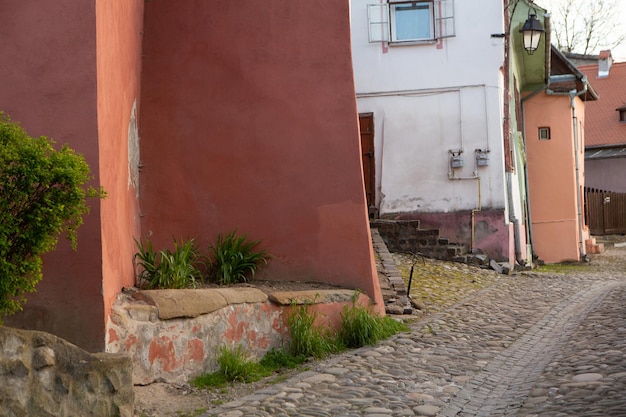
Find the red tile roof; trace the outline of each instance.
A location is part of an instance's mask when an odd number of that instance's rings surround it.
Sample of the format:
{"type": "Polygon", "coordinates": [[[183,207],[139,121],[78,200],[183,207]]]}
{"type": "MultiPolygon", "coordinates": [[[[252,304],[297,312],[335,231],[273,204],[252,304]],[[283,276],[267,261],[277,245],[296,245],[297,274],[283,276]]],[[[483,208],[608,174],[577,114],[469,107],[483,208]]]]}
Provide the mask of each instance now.
{"type": "Polygon", "coordinates": [[[588,65],[579,67],[599,95],[598,101],[586,102],[585,111],[585,146],[594,146],[626,144],[626,123],[619,121],[619,114],[616,109],[626,105],[626,62],[613,63],[608,77],[598,78],[598,64],[588,65]]]}

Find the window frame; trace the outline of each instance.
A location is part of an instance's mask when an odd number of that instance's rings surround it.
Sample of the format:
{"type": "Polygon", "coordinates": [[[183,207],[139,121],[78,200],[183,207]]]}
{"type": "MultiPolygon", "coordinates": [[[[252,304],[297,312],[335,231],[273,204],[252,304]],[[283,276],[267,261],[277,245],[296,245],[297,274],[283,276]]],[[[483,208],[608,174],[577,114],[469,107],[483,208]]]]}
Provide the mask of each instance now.
{"type": "MultiPolygon", "coordinates": [[[[423,43],[431,43],[436,42],[435,29],[434,2],[432,1],[389,1],[389,8],[390,38],[390,43],[410,43],[414,44],[423,43]],[[411,10],[418,10],[422,8],[427,8],[428,14],[427,20],[428,22],[428,37],[414,38],[398,39],[398,13],[402,11],[403,6],[411,6],[411,10]]],[[[420,31],[422,28],[422,21],[420,18],[419,27],[420,31]]],[[[412,24],[410,29],[413,29],[412,24]]]]}
{"type": "Polygon", "coordinates": [[[538,127],[538,139],[541,140],[551,140],[551,132],[550,127],[542,126],[543,127],[538,127]],[[546,134],[541,134],[544,133],[546,134]]]}
{"type": "Polygon", "coordinates": [[[388,0],[384,3],[372,4],[367,4],[368,18],[368,37],[369,43],[386,43],[391,46],[431,44],[437,43],[442,39],[456,36],[455,29],[454,0],[416,0],[412,1],[402,0],[388,0]],[[429,23],[430,38],[397,40],[395,9],[398,5],[417,4],[428,4],[430,18],[429,23]]]}

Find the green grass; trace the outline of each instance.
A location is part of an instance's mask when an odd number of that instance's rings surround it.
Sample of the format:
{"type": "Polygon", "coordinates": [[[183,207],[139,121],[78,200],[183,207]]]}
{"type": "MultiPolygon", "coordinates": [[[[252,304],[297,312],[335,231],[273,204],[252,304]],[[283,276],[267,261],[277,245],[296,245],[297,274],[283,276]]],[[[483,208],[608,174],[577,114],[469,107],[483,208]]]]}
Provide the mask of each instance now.
{"type": "Polygon", "coordinates": [[[351,307],[346,306],[341,314],[342,322],[338,335],[342,344],[349,348],[356,348],[374,344],[395,334],[401,332],[405,332],[409,330],[408,326],[401,322],[395,320],[388,316],[381,316],[374,314],[368,309],[353,303],[351,307]]]}
{"type": "Polygon", "coordinates": [[[590,268],[590,264],[577,263],[571,262],[573,263],[565,263],[547,264],[541,265],[537,267],[537,272],[552,273],[556,273],[565,274],[573,272],[584,272],[590,268]]]}
{"type": "Polygon", "coordinates": [[[199,416],[204,413],[207,409],[208,408],[199,408],[189,413],[185,412],[178,412],[177,415],[179,417],[195,417],[199,416]]]}
{"type": "Polygon", "coordinates": [[[303,355],[292,355],[284,351],[273,348],[263,357],[259,363],[261,366],[268,370],[274,371],[278,371],[284,368],[289,369],[294,369],[306,362],[307,358],[303,355]]]}
{"type": "Polygon", "coordinates": [[[247,353],[241,345],[234,349],[225,347],[221,347],[217,359],[219,371],[198,376],[190,382],[194,387],[223,389],[230,383],[250,383],[272,375],[278,375],[274,382],[282,381],[280,374],[284,370],[302,367],[311,358],[322,358],[349,348],[355,348],[376,343],[397,333],[408,331],[408,326],[389,317],[377,316],[370,309],[354,304],[346,306],[342,313],[342,324],[338,333],[315,325],[319,313],[310,311],[307,305],[293,306],[293,310],[286,318],[291,337],[288,350],[271,349],[258,363],[250,360],[247,353]]]}
{"type": "Polygon", "coordinates": [[[290,334],[290,338],[289,353],[294,356],[313,357],[318,359],[343,350],[343,347],[335,335],[329,329],[325,329],[315,325],[318,316],[318,312],[311,312],[307,305],[295,306],[294,304],[291,314],[288,315],[286,319],[290,334]]]}
{"type": "Polygon", "coordinates": [[[220,370],[215,372],[199,376],[192,381],[193,385],[200,388],[207,387],[223,387],[230,382],[237,382],[248,383],[257,381],[266,376],[271,375],[272,371],[267,369],[258,363],[248,359],[248,355],[241,345],[234,349],[230,349],[224,346],[220,350],[217,360],[220,370]]]}

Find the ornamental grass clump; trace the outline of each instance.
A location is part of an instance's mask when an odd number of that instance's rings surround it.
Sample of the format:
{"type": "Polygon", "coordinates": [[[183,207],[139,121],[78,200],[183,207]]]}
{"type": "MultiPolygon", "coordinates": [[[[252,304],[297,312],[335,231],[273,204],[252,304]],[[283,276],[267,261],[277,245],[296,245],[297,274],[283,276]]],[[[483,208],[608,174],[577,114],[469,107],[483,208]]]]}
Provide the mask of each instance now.
{"type": "Polygon", "coordinates": [[[204,264],[203,258],[199,253],[199,248],[194,239],[181,242],[174,240],[174,250],[165,249],[158,252],[154,252],[151,241],[144,242],[135,241],[138,251],[135,255],[135,263],[140,269],[137,279],[137,286],[149,289],[172,289],[195,288],[202,279],[202,271],[204,264]]]}
{"type": "Polygon", "coordinates": [[[359,306],[355,302],[350,306],[345,306],[341,314],[341,326],[338,333],[338,337],[342,344],[351,349],[371,345],[388,338],[396,333],[408,331],[409,329],[407,325],[401,322],[395,320],[388,316],[382,316],[375,314],[369,309],[363,306],[359,306]]]}
{"type": "Polygon", "coordinates": [[[216,243],[209,246],[211,261],[210,259],[209,271],[211,278],[216,281],[221,285],[228,285],[241,282],[247,282],[248,279],[254,277],[257,270],[262,264],[266,264],[271,256],[264,250],[257,250],[258,245],[260,244],[260,240],[248,240],[248,235],[238,236],[236,229],[232,232],[224,235],[218,233],[216,243]]]}
{"type": "Polygon", "coordinates": [[[32,138],[15,122],[0,111],[0,319],[21,310],[25,294],[34,291],[37,283],[42,279],[42,255],[53,250],[56,246],[60,234],[65,232],[73,248],[77,248],[77,231],[89,209],[85,201],[88,197],[104,198],[106,194],[103,189],[84,186],[92,178],[88,164],[83,157],[66,145],[57,150],[54,141],[45,137],[32,138]]]}
{"type": "Polygon", "coordinates": [[[322,358],[342,350],[343,346],[337,339],[336,335],[329,328],[323,328],[316,324],[318,313],[310,311],[307,304],[298,306],[292,305],[292,311],[286,317],[286,322],[288,326],[290,335],[289,353],[294,356],[322,358]]]}

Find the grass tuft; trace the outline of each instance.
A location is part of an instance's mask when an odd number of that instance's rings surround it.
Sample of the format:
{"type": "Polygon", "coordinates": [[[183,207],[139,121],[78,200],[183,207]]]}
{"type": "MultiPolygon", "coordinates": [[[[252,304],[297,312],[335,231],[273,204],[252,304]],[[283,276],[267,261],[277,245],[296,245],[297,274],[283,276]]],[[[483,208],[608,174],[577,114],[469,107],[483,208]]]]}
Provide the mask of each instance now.
{"type": "Polygon", "coordinates": [[[395,334],[401,332],[405,332],[409,330],[408,326],[401,322],[395,320],[388,316],[382,316],[372,313],[370,309],[360,306],[353,302],[352,306],[345,306],[341,314],[342,321],[338,336],[342,344],[351,349],[374,344],[395,334]]]}
{"type": "Polygon", "coordinates": [[[297,306],[293,305],[292,313],[288,315],[286,320],[289,328],[291,338],[289,348],[289,353],[294,356],[313,357],[318,359],[340,351],[344,348],[334,335],[329,329],[323,329],[315,324],[318,317],[318,313],[309,311],[308,305],[297,306]]]}

